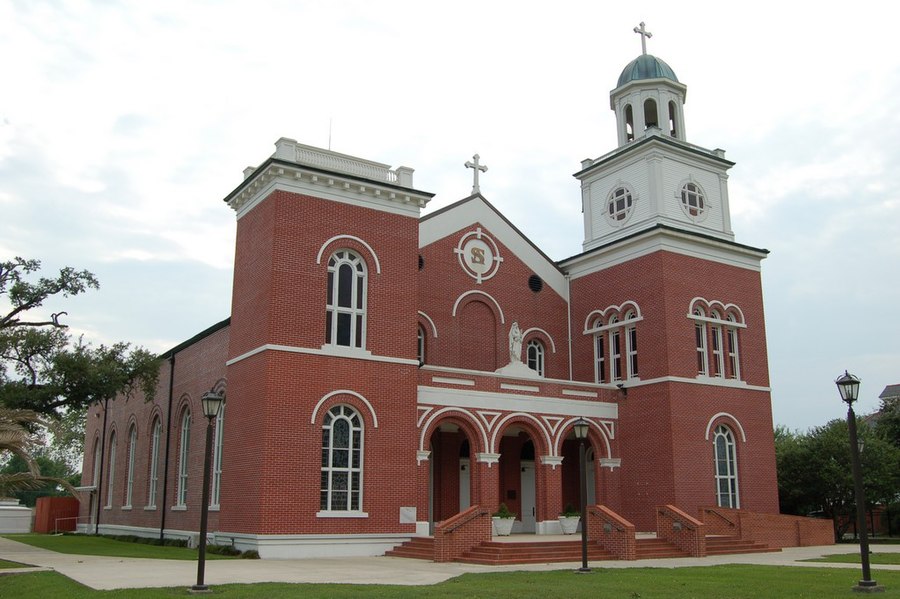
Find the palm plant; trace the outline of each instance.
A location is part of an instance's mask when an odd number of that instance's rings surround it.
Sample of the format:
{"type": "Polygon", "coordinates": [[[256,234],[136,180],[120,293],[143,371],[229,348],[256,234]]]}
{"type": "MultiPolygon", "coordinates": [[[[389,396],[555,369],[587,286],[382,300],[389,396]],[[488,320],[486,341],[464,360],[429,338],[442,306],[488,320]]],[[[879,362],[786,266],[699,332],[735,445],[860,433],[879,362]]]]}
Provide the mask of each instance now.
{"type": "Polygon", "coordinates": [[[0,407],[0,456],[4,456],[8,452],[20,458],[27,465],[28,471],[6,474],[0,472],[0,498],[8,497],[18,491],[34,489],[38,488],[49,482],[55,483],[75,494],[75,489],[67,481],[58,478],[42,476],[37,464],[31,455],[31,451],[38,443],[36,437],[30,432],[29,427],[44,425],[43,421],[37,413],[29,410],[0,407]]]}

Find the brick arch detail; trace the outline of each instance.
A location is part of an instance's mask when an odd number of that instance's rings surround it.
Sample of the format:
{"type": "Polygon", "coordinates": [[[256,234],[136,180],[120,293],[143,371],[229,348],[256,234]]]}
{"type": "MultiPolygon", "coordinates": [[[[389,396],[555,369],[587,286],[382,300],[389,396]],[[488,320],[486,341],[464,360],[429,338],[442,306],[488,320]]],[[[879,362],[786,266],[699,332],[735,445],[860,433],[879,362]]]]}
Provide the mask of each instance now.
{"type": "Polygon", "coordinates": [[[527,345],[527,342],[532,338],[536,338],[544,341],[544,342],[549,344],[551,350],[554,355],[557,351],[555,342],[548,332],[543,329],[536,327],[532,327],[522,332],[523,339],[523,343],[527,345]]]}
{"type": "Polygon", "coordinates": [[[446,407],[431,413],[421,427],[419,443],[419,450],[425,450],[425,440],[429,439],[441,422],[451,420],[462,428],[470,440],[470,451],[474,453],[485,453],[488,447],[488,439],[487,432],[478,418],[467,409],[455,407],[446,407]],[[471,446],[472,441],[480,441],[480,451],[471,446]]]}
{"type": "Polygon", "coordinates": [[[739,420],[734,416],[726,412],[719,412],[711,417],[707,425],[705,433],[705,439],[710,440],[710,433],[716,424],[721,423],[726,423],[730,424],[732,428],[736,430],[740,433],[741,441],[745,443],[747,440],[745,432],[739,420]]]}
{"type": "MultiPolygon", "coordinates": [[[[339,241],[346,240],[353,242],[348,248],[363,254],[368,254],[368,257],[364,256],[364,261],[371,261],[375,266],[375,270],[377,274],[381,274],[381,265],[378,257],[374,250],[367,242],[360,238],[352,235],[344,234],[339,234],[326,241],[320,248],[316,258],[316,264],[321,264],[322,257],[331,246],[339,241]]],[[[335,248],[332,252],[336,250],[340,248],[335,248]]]]}
{"type": "Polygon", "coordinates": [[[451,315],[455,318],[459,310],[471,301],[476,301],[480,298],[487,298],[491,302],[482,302],[486,305],[491,308],[501,324],[505,324],[505,316],[499,302],[492,296],[484,291],[476,290],[471,290],[461,294],[454,303],[451,315]]]}
{"type": "MultiPolygon", "coordinates": [[[[588,418],[586,419],[589,425],[588,441],[592,447],[597,447],[597,441],[601,441],[601,445],[606,451],[606,457],[610,458],[612,457],[610,441],[608,433],[603,425],[588,418]]],[[[558,456],[563,441],[571,430],[573,425],[580,417],[572,417],[566,421],[558,428],[553,444],[554,455],[558,456]]],[[[595,455],[598,459],[603,456],[598,456],[595,450],[595,455]]]]}
{"type": "Polygon", "coordinates": [[[373,406],[363,395],[352,390],[340,389],[326,394],[319,400],[313,409],[311,416],[310,423],[314,425],[318,423],[319,411],[326,403],[333,398],[341,396],[350,396],[351,400],[342,402],[338,400],[331,403],[344,403],[353,407],[358,410],[368,412],[374,428],[378,428],[378,418],[373,406]]]}
{"type": "Polygon", "coordinates": [[[508,414],[497,421],[494,425],[490,443],[491,452],[496,453],[499,448],[499,438],[504,429],[516,424],[523,424],[536,446],[535,449],[536,454],[549,455],[552,447],[551,435],[545,424],[538,418],[530,414],[522,412],[517,412],[508,414]]]}

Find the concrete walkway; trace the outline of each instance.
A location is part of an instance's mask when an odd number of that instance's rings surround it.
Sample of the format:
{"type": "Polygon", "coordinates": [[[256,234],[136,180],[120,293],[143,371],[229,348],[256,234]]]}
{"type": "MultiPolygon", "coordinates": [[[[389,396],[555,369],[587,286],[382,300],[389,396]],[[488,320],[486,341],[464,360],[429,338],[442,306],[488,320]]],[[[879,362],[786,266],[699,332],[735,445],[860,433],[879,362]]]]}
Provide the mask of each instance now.
{"type": "MultiPolygon", "coordinates": [[[[535,571],[576,569],[581,563],[556,563],[529,565],[485,566],[455,563],[436,563],[419,560],[383,557],[334,558],[286,560],[214,560],[206,562],[205,582],[211,586],[219,584],[271,582],[421,585],[435,584],[468,572],[535,571]]],[[[196,582],[197,562],[191,561],[104,557],[61,554],[0,538],[0,559],[24,563],[55,571],[94,589],[189,586],[196,582]]],[[[851,553],[858,549],[853,544],[785,549],[781,552],[689,558],[592,562],[590,567],[603,568],[654,567],[665,568],[727,564],[746,564],[859,569],[859,564],[835,564],[798,561],[838,553],[851,553]]],[[[874,545],[873,550],[880,553],[900,553],[900,545],[874,545]]],[[[872,572],[888,570],[900,571],[899,565],[875,565],[872,572]]],[[[0,570],[1,575],[24,570],[0,570]]]]}

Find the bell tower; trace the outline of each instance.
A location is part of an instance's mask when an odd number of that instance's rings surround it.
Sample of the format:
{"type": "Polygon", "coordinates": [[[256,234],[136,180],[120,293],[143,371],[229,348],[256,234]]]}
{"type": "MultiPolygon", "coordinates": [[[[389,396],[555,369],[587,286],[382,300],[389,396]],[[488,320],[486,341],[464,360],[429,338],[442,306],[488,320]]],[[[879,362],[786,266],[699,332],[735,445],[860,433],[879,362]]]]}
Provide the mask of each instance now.
{"type": "Polygon", "coordinates": [[[723,149],[710,150],[690,143],[686,140],[684,110],[687,87],[679,81],[673,69],[664,61],[646,52],[646,41],[651,35],[642,24],[633,30],[641,35],[643,53],[626,65],[610,95],[610,107],[616,114],[618,148],[598,158],[582,160],[582,170],[575,174],[582,184],[585,237],[583,249],[587,251],[633,234],[662,226],[733,241],[728,200],[727,172],[734,164],[725,159],[723,149]]]}

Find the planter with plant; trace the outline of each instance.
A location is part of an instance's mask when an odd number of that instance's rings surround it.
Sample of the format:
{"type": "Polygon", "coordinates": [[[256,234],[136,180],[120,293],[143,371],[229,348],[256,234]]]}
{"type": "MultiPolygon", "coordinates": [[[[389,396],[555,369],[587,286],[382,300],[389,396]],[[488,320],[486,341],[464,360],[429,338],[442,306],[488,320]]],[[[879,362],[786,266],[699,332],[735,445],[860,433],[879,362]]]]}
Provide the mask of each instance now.
{"type": "Polygon", "coordinates": [[[558,518],[563,534],[574,534],[577,530],[581,514],[576,510],[572,504],[566,504],[565,508],[558,518]]]}
{"type": "Polygon", "coordinates": [[[516,514],[509,511],[509,510],[505,503],[501,503],[498,508],[498,509],[492,516],[493,532],[495,536],[509,536],[511,532],[513,524],[515,520],[516,514]]]}

